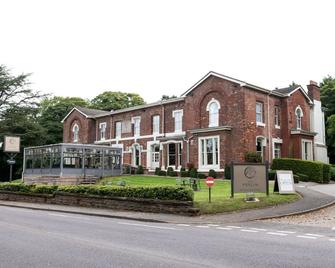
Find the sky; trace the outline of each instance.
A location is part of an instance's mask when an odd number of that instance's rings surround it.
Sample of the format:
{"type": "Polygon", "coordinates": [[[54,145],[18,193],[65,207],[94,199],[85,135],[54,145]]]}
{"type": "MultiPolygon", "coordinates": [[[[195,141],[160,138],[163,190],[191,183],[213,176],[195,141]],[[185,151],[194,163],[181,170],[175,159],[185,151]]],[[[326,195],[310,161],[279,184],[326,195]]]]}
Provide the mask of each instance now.
{"type": "Polygon", "coordinates": [[[153,0],[130,1],[76,0],[0,0],[0,63],[10,68],[13,74],[32,73],[30,80],[34,89],[58,96],[76,96],[84,98],[91,98],[107,90],[138,93],[148,102],[159,100],[163,94],[179,96],[211,70],[226,75],[269,89],[288,86],[292,81],[305,86],[311,80],[319,82],[327,75],[335,76],[335,1],[284,0],[278,1],[243,0],[225,1],[170,0],[166,1],[153,0]]]}

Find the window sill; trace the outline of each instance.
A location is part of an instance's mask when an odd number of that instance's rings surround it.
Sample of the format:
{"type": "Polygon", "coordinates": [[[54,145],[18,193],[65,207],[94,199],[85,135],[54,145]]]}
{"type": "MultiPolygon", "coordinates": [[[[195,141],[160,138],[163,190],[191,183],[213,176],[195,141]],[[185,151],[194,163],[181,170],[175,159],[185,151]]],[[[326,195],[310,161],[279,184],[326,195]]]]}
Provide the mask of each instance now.
{"type": "Polygon", "coordinates": [[[267,126],[265,124],[265,123],[260,122],[256,122],[256,126],[263,127],[267,126]]]}
{"type": "Polygon", "coordinates": [[[279,125],[275,125],[276,130],[277,129],[280,129],[280,126],[279,125]]]}

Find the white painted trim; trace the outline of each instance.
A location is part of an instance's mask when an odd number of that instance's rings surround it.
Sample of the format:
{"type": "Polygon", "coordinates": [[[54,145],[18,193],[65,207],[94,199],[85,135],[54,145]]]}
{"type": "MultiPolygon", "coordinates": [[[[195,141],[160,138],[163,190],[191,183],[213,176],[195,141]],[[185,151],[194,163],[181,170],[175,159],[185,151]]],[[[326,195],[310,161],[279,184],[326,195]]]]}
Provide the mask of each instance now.
{"type": "Polygon", "coordinates": [[[310,104],[313,104],[313,102],[308,95],[304,89],[300,86],[298,86],[298,87],[288,94],[286,95],[289,96],[290,96],[297,91],[300,90],[307,99],[310,104]]]}
{"type": "Polygon", "coordinates": [[[73,142],[78,142],[79,138],[79,131],[80,129],[77,123],[75,123],[72,128],[73,140],[73,142]],[[75,134],[74,136],[75,129],[74,131],[75,127],[77,127],[78,130],[77,137],[75,140],[75,134]]]}
{"type": "Polygon", "coordinates": [[[172,113],[172,117],[174,118],[175,117],[175,113],[179,113],[180,111],[182,118],[183,116],[183,109],[178,109],[180,110],[174,110],[172,113]]]}
{"type": "Polygon", "coordinates": [[[283,141],[283,140],[279,138],[272,138],[273,143],[281,143],[282,145],[283,141]]]}
{"type": "MultiPolygon", "coordinates": [[[[214,136],[198,137],[198,166],[199,170],[208,170],[212,169],[218,171],[220,168],[220,138],[219,134],[214,136]],[[201,146],[201,140],[212,139],[213,139],[216,138],[218,139],[218,160],[217,158],[218,165],[205,165],[203,166],[201,162],[201,153],[202,155],[201,146]]],[[[213,155],[215,155],[214,149],[214,145],[213,148],[213,155]]],[[[214,162],[214,158],[213,156],[213,160],[214,162]]]]}
{"type": "Polygon", "coordinates": [[[156,135],[160,134],[160,115],[156,115],[158,114],[152,116],[152,135],[156,135]],[[155,132],[154,129],[154,119],[157,118],[158,118],[158,131],[155,132]]]}
{"type": "Polygon", "coordinates": [[[277,129],[281,129],[282,128],[278,125],[275,125],[276,130],[277,129]]]}
{"type": "Polygon", "coordinates": [[[88,115],[87,115],[78,109],[79,108],[73,107],[75,108],[72,108],[70,112],[61,120],[61,123],[65,123],[64,122],[69,115],[75,110],[82,114],[83,115],[87,118],[88,118],[88,115]]]}
{"type": "Polygon", "coordinates": [[[208,103],[206,107],[206,111],[209,111],[209,107],[212,103],[216,103],[218,106],[219,111],[221,108],[220,102],[214,98],[212,98],[208,103]]]}
{"type": "MultiPolygon", "coordinates": [[[[283,142],[283,140],[279,138],[272,138],[272,159],[275,159],[275,144],[282,144],[283,142]]],[[[282,149],[281,147],[280,154],[281,154],[282,149]]]]}
{"type": "Polygon", "coordinates": [[[301,142],[301,159],[304,160],[313,161],[314,159],[314,148],[312,140],[304,139],[302,139],[301,142]],[[304,159],[304,149],[305,149],[303,145],[305,143],[310,143],[311,147],[310,145],[311,153],[311,159],[304,159]]]}
{"type": "Polygon", "coordinates": [[[101,122],[103,123],[99,123],[99,129],[98,134],[100,141],[105,141],[106,140],[106,136],[107,124],[106,122],[101,122]],[[102,139],[101,136],[101,132],[102,126],[105,126],[105,138],[102,139]]]}
{"type": "Polygon", "coordinates": [[[256,140],[256,145],[257,147],[257,142],[258,138],[261,138],[262,140],[262,146],[266,147],[266,137],[261,135],[257,135],[259,136],[256,136],[255,142],[256,140]]]}
{"type": "Polygon", "coordinates": [[[260,127],[264,127],[267,125],[264,123],[260,122],[256,122],[256,126],[260,127]]]}
{"type": "Polygon", "coordinates": [[[182,132],[175,132],[165,133],[165,137],[170,137],[181,136],[186,135],[186,132],[184,131],[180,131],[182,132]]]}

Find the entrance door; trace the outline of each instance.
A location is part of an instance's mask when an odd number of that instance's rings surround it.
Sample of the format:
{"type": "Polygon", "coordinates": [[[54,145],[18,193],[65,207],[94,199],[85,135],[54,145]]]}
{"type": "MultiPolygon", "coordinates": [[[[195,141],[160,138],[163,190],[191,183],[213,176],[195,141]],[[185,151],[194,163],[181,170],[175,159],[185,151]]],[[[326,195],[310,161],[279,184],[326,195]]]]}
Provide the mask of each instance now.
{"type": "Polygon", "coordinates": [[[152,146],[151,161],[151,168],[154,169],[160,166],[160,148],[159,144],[156,144],[152,146]]]}

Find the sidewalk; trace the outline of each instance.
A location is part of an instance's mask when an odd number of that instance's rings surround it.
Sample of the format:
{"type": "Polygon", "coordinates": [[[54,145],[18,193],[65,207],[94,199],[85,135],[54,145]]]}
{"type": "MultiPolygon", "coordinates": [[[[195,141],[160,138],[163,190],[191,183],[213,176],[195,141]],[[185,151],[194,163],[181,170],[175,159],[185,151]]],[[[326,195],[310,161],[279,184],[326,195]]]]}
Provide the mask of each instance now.
{"type": "Polygon", "coordinates": [[[43,204],[29,203],[6,201],[0,201],[0,206],[18,207],[37,210],[53,211],[65,213],[72,213],[84,215],[98,216],[141,221],[156,222],[179,223],[197,224],[206,223],[217,223],[222,224],[244,222],[250,221],[284,216],[304,213],[310,211],[323,207],[328,206],[335,203],[335,184],[327,186],[334,187],[334,195],[332,196],[312,189],[320,185],[308,183],[300,183],[296,185],[296,189],[303,197],[303,198],[293,203],[280,205],[278,206],[261,209],[248,210],[240,212],[209,215],[205,215],[194,217],[190,217],[171,214],[165,214],[147,213],[131,211],[116,211],[108,209],[104,209],[80,207],[67,206],[43,204]]]}

